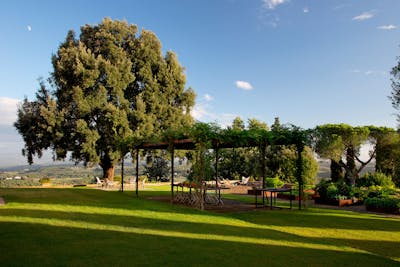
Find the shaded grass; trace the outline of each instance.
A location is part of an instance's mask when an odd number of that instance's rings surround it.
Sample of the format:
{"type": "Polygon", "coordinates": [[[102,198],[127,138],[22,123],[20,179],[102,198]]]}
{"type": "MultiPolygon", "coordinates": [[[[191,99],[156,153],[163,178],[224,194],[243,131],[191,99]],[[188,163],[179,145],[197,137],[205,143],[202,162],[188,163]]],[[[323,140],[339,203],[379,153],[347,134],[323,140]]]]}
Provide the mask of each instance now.
{"type": "Polygon", "coordinates": [[[159,264],[170,266],[225,266],[260,265],[283,266],[293,265],[300,266],[400,266],[400,220],[337,210],[309,209],[305,211],[291,210],[266,210],[242,213],[218,214],[144,199],[150,196],[169,195],[170,191],[159,191],[140,192],[140,197],[136,198],[134,192],[128,191],[123,193],[90,189],[0,189],[0,193],[6,200],[8,204],[0,208],[0,234],[3,246],[7,248],[7,253],[0,253],[0,266],[87,266],[100,265],[125,266],[129,265],[148,266],[159,264]]]}

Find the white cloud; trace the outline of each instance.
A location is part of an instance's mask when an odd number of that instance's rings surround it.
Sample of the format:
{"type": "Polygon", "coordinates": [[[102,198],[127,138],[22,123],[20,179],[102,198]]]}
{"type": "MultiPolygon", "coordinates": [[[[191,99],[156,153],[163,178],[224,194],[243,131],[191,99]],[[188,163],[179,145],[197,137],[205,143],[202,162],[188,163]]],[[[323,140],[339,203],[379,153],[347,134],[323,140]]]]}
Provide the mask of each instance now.
{"type": "Polygon", "coordinates": [[[32,27],[29,25],[27,25],[27,30],[30,31],[32,30],[32,27]]]}
{"type": "Polygon", "coordinates": [[[362,72],[358,69],[352,69],[354,70],[350,70],[350,72],[354,73],[358,73],[362,72]]]}
{"type": "Polygon", "coordinates": [[[388,74],[386,71],[378,70],[365,70],[353,69],[349,71],[352,73],[363,74],[368,76],[373,75],[380,75],[384,76],[388,74]]]}
{"type": "Polygon", "coordinates": [[[263,4],[264,7],[268,9],[274,9],[279,5],[283,4],[284,3],[289,1],[287,0],[262,0],[263,4]]]}
{"type": "Polygon", "coordinates": [[[346,8],[352,6],[349,4],[342,4],[335,6],[333,9],[333,10],[337,10],[346,8]]]}
{"type": "Polygon", "coordinates": [[[17,106],[20,101],[21,100],[5,97],[0,97],[0,112],[1,116],[0,125],[5,125],[10,126],[16,121],[17,117],[17,106]]]}
{"type": "Polygon", "coordinates": [[[249,82],[243,81],[238,80],[238,81],[235,82],[236,87],[240,89],[247,90],[252,90],[253,88],[253,87],[249,82]]]}
{"type": "Polygon", "coordinates": [[[383,76],[387,74],[387,72],[379,70],[368,70],[363,73],[366,75],[383,75],[383,76]]]}
{"type": "Polygon", "coordinates": [[[370,19],[374,17],[374,14],[370,12],[363,12],[363,13],[359,15],[352,18],[352,20],[362,21],[365,20],[370,19]]]}
{"type": "Polygon", "coordinates": [[[197,120],[201,121],[204,117],[208,116],[208,112],[206,111],[207,107],[207,105],[200,103],[196,103],[196,104],[193,108],[190,113],[191,113],[192,117],[196,120],[197,120]]]}
{"type": "Polygon", "coordinates": [[[385,30],[391,30],[399,28],[395,25],[389,24],[391,25],[384,25],[377,27],[378,29],[385,30]]]}
{"type": "Polygon", "coordinates": [[[213,99],[214,101],[214,97],[213,97],[209,94],[206,93],[204,96],[204,99],[208,102],[212,101],[213,99]]]}
{"type": "Polygon", "coordinates": [[[309,8],[308,7],[304,7],[303,9],[303,13],[309,13],[309,8]]]}
{"type": "Polygon", "coordinates": [[[221,126],[222,128],[226,128],[226,127],[231,125],[234,118],[235,118],[239,115],[235,114],[224,113],[218,114],[220,113],[215,113],[211,111],[212,107],[206,103],[200,103],[202,102],[198,103],[197,103],[191,112],[191,114],[195,120],[196,120],[204,122],[215,122],[221,126]]]}

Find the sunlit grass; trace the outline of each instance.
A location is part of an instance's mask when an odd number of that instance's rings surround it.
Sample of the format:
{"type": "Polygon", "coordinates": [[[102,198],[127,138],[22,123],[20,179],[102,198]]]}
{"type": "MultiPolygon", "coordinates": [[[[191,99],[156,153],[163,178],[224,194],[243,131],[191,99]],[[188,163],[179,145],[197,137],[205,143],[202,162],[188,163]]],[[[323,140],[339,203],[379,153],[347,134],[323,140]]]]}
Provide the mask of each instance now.
{"type": "Polygon", "coordinates": [[[315,209],[299,210],[262,210],[250,212],[219,214],[144,199],[143,196],[168,195],[169,186],[160,191],[155,187],[146,192],[141,192],[138,199],[131,190],[123,193],[90,189],[0,189],[0,195],[6,199],[7,205],[0,207],[0,232],[2,244],[6,244],[8,254],[0,254],[0,266],[16,265],[20,266],[43,265],[51,266],[58,265],[98,265],[102,266],[135,265],[214,266],[217,261],[220,266],[260,265],[281,266],[295,265],[300,266],[393,266],[400,265],[400,220],[380,216],[335,210],[315,209]]]}

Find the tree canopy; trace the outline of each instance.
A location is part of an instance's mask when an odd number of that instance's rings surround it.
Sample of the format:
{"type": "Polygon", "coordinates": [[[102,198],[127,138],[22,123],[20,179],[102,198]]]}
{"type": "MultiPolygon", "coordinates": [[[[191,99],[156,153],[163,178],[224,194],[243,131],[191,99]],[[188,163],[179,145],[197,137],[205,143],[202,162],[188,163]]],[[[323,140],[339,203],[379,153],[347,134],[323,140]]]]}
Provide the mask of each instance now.
{"type": "Polygon", "coordinates": [[[137,26],[124,21],[114,21],[107,18],[97,25],[86,25],[82,27],[80,37],[76,37],[73,31],[68,32],[66,39],[60,46],[56,54],[52,56],[53,71],[48,79],[49,85],[42,81],[35,100],[31,101],[25,99],[18,111],[18,119],[15,126],[25,141],[24,155],[26,155],[29,163],[33,163],[33,156],[41,156],[44,149],[53,149],[55,159],[65,159],[69,151],[73,160],[87,164],[99,164],[103,169],[105,178],[113,179],[114,166],[119,159],[128,152],[129,146],[120,144],[129,144],[137,140],[156,135],[167,129],[191,125],[193,121],[190,112],[194,104],[195,95],[192,89],[185,90],[186,81],[183,67],[179,64],[176,54],[170,51],[162,55],[161,43],[154,33],[144,30],[138,35],[137,26]]]}
{"type": "MultiPolygon", "coordinates": [[[[392,85],[392,90],[390,98],[392,102],[392,105],[395,109],[400,110],[400,57],[397,57],[398,62],[397,65],[392,68],[391,73],[392,77],[391,79],[392,85]]],[[[400,116],[398,113],[398,120],[400,120],[400,116]]]]}

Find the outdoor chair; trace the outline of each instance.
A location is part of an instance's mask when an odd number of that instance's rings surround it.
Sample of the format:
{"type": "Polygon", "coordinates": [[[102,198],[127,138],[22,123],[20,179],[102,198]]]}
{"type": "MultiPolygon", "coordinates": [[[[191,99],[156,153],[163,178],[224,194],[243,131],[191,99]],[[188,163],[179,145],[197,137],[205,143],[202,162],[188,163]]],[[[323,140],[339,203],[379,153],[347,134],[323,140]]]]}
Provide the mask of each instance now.
{"type": "Polygon", "coordinates": [[[98,186],[101,187],[99,186],[103,187],[104,185],[104,180],[99,178],[99,177],[96,176],[95,179],[96,177],[96,182],[97,186],[98,186]]]}
{"type": "Polygon", "coordinates": [[[240,182],[240,185],[247,185],[250,179],[250,177],[246,177],[248,178],[242,176],[242,178],[240,182]]]}
{"type": "Polygon", "coordinates": [[[105,179],[104,182],[104,184],[106,188],[111,187],[112,187],[117,184],[115,182],[108,179],[105,179]]]}

